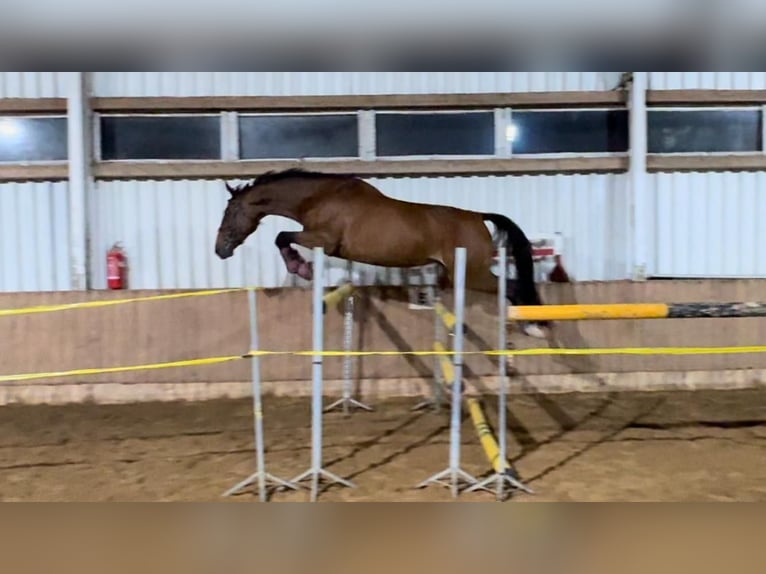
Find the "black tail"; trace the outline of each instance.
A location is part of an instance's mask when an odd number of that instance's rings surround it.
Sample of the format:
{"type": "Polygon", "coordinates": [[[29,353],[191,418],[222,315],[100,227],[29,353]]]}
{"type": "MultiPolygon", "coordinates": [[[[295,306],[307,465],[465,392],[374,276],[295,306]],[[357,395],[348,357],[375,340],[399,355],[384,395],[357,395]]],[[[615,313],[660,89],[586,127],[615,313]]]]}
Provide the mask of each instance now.
{"type": "Polygon", "coordinates": [[[498,246],[505,246],[510,249],[510,253],[514,259],[514,263],[517,273],[517,279],[515,289],[508,294],[513,304],[518,305],[543,305],[534,280],[534,266],[531,243],[520,227],[510,219],[502,214],[492,213],[485,213],[481,215],[485,221],[490,221],[495,227],[495,232],[498,246]]]}

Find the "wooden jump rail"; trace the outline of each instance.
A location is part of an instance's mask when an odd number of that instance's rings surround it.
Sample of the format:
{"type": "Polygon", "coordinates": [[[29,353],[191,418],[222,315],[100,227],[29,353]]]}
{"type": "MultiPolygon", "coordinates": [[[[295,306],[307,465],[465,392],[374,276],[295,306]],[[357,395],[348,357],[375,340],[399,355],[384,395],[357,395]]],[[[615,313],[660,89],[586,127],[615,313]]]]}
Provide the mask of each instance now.
{"type": "Polygon", "coordinates": [[[735,318],[766,317],[766,303],[762,302],[693,302],[689,303],[639,303],[525,306],[510,306],[507,311],[507,319],[513,321],[530,321],[605,320],[648,319],[659,319],[676,318],[680,319],[703,318],[735,318]]]}

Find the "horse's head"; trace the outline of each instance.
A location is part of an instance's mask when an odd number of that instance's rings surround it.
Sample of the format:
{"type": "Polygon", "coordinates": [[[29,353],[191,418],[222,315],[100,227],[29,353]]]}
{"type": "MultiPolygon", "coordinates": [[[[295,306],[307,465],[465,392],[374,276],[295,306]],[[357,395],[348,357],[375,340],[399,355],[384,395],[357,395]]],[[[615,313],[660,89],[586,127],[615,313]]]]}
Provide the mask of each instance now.
{"type": "Polygon", "coordinates": [[[236,248],[244,242],[257,228],[260,222],[266,214],[264,206],[268,203],[268,199],[258,198],[251,192],[252,186],[234,187],[225,184],[230,196],[218,230],[215,247],[216,254],[222,259],[226,259],[232,256],[236,248]]]}

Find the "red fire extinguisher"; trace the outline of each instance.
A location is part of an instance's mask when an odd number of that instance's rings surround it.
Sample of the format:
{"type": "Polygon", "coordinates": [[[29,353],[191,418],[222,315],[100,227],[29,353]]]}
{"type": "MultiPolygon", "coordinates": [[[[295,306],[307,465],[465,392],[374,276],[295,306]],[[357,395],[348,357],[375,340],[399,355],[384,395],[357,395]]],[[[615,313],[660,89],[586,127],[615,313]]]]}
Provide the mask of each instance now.
{"type": "Polygon", "coordinates": [[[114,290],[126,289],[127,267],[127,257],[119,242],[113,245],[107,252],[107,280],[108,288],[114,290]]]}

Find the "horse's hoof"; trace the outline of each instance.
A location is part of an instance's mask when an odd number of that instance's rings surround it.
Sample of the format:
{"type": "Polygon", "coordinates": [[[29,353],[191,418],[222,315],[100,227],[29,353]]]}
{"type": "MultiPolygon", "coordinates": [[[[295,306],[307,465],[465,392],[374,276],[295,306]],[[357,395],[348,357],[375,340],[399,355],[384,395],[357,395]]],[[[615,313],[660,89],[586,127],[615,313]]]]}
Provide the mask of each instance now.
{"type": "Polygon", "coordinates": [[[304,262],[300,265],[297,273],[299,277],[303,278],[304,280],[311,281],[313,278],[313,266],[311,262],[304,262]]]}
{"type": "Polygon", "coordinates": [[[294,274],[298,273],[299,270],[301,265],[299,261],[293,260],[289,260],[291,261],[286,262],[286,266],[287,270],[290,274],[294,274]]]}
{"type": "Polygon", "coordinates": [[[524,325],[523,330],[526,335],[531,337],[543,339],[547,338],[542,328],[539,325],[531,323],[533,324],[528,324],[524,325]]]}

